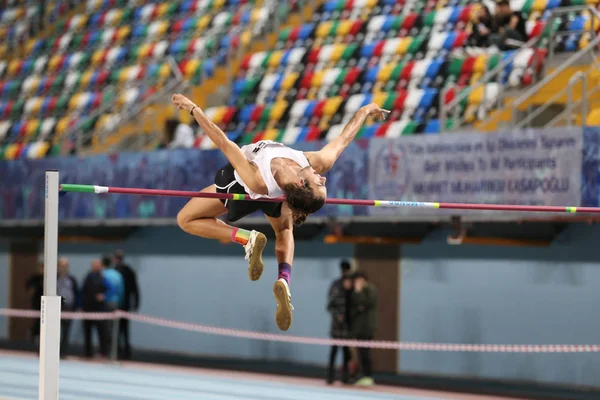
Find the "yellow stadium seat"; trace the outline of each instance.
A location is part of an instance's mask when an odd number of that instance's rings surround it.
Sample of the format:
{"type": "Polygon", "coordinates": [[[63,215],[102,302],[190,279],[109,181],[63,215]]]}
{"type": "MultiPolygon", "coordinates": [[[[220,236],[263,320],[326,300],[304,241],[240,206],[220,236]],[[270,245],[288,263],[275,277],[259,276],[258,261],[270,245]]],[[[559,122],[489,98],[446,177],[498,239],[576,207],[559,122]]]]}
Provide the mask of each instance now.
{"type": "Polygon", "coordinates": [[[380,68],[377,79],[378,81],[382,81],[384,82],[389,81],[390,78],[394,68],[395,68],[395,64],[393,64],[389,63],[380,68]]]}
{"type": "Polygon", "coordinates": [[[410,37],[405,37],[403,38],[402,38],[396,50],[396,54],[406,54],[413,39],[410,37]]]}
{"type": "Polygon", "coordinates": [[[69,124],[69,118],[67,117],[63,117],[58,121],[55,129],[56,137],[60,137],[61,136],[67,131],[69,124]]]}
{"type": "Polygon", "coordinates": [[[103,62],[103,58],[106,50],[100,49],[94,52],[91,58],[90,62],[92,65],[97,67],[98,66],[103,62]]]}
{"type": "Polygon", "coordinates": [[[165,79],[169,77],[171,73],[171,71],[170,67],[167,63],[163,63],[159,71],[159,76],[161,79],[165,79]]]}
{"type": "Polygon", "coordinates": [[[346,49],[347,45],[343,44],[335,44],[332,51],[331,56],[331,60],[334,61],[339,61],[341,58],[345,49],[346,49]]]}
{"type": "Polygon", "coordinates": [[[280,66],[281,64],[281,60],[283,56],[283,52],[281,50],[277,50],[272,53],[270,59],[269,57],[268,63],[269,67],[275,68],[280,66]]]}
{"type": "Polygon", "coordinates": [[[36,119],[32,120],[29,120],[27,124],[26,131],[26,137],[30,140],[32,139],[34,135],[40,124],[40,121],[36,119]]]}
{"type": "Polygon", "coordinates": [[[311,85],[311,87],[321,87],[323,82],[323,79],[325,75],[325,71],[323,70],[316,70],[312,78],[311,85]]]}
{"type": "Polygon", "coordinates": [[[241,44],[240,44],[243,48],[247,48],[251,42],[252,40],[252,33],[250,29],[246,29],[241,35],[240,40],[241,44]]]}
{"type": "Polygon", "coordinates": [[[0,59],[5,59],[8,51],[8,47],[6,43],[2,43],[1,45],[0,43],[0,59]]]}
{"type": "Polygon", "coordinates": [[[373,93],[373,97],[372,101],[380,106],[382,106],[388,96],[388,93],[382,92],[375,92],[377,93],[373,93]]]}
{"type": "Polygon", "coordinates": [[[222,122],[225,115],[227,111],[227,107],[217,107],[214,111],[212,118],[212,119],[215,124],[218,124],[222,122]]]}
{"type": "Polygon", "coordinates": [[[120,70],[119,73],[119,83],[124,83],[128,81],[129,79],[129,72],[131,71],[131,67],[126,67],[120,70]]]}
{"type": "Polygon", "coordinates": [[[169,22],[167,21],[163,21],[158,25],[157,34],[159,36],[163,36],[167,31],[169,27],[169,22]]]}
{"type": "Polygon", "coordinates": [[[185,66],[185,70],[183,72],[186,77],[189,78],[193,77],[197,70],[200,65],[200,61],[196,60],[198,59],[193,59],[188,62],[185,66]]]}
{"type": "Polygon", "coordinates": [[[344,36],[348,35],[352,26],[354,22],[355,21],[349,20],[342,20],[344,21],[340,21],[340,22],[337,29],[337,34],[340,36],[344,36]]]}
{"type": "Polygon", "coordinates": [[[478,55],[473,66],[473,71],[478,73],[485,72],[486,67],[487,63],[487,56],[485,55],[478,55]]]}
{"type": "Polygon", "coordinates": [[[378,4],[378,0],[367,0],[366,3],[366,8],[372,9],[373,8],[378,4]]]}
{"type": "Polygon", "coordinates": [[[31,39],[27,42],[26,47],[25,49],[27,54],[31,54],[36,43],[37,43],[37,39],[35,38],[33,39],[31,39]]]}
{"type": "Polygon", "coordinates": [[[78,106],[81,95],[80,93],[77,93],[70,98],[68,105],[69,110],[75,110],[78,106]]]}
{"type": "Polygon", "coordinates": [[[45,154],[46,154],[50,147],[50,144],[47,142],[42,142],[40,143],[39,143],[35,152],[33,155],[33,158],[40,159],[38,158],[43,158],[45,154]]]}
{"type": "Polygon", "coordinates": [[[332,116],[336,113],[340,106],[343,101],[343,97],[339,96],[328,98],[323,109],[323,115],[326,116],[332,116]]]}
{"type": "Polygon", "coordinates": [[[277,121],[281,120],[282,117],[288,107],[288,103],[285,101],[278,101],[273,105],[269,118],[273,121],[277,121]]]}
{"type": "Polygon", "coordinates": [[[88,15],[84,14],[80,14],[78,19],[77,20],[77,24],[74,28],[77,30],[81,30],[84,28],[88,21],[88,15]]]}
{"type": "Polygon", "coordinates": [[[471,92],[468,97],[468,104],[473,105],[478,105],[482,103],[484,96],[484,87],[480,86],[471,91],[471,92]]]}
{"type": "Polygon", "coordinates": [[[297,72],[293,72],[288,74],[284,77],[281,87],[281,88],[286,91],[291,89],[294,87],[295,83],[299,77],[299,73],[297,72]]]}
{"type": "Polygon", "coordinates": [[[198,19],[196,26],[196,31],[198,32],[205,31],[208,27],[209,26],[212,19],[211,16],[207,15],[203,15],[202,17],[198,19]]]}
{"type": "Polygon", "coordinates": [[[226,0],[215,0],[213,3],[213,10],[219,10],[223,8],[225,4],[226,0]]]}
{"type": "Polygon", "coordinates": [[[532,7],[532,11],[538,11],[540,12],[545,11],[547,6],[548,0],[534,0],[532,7]]]}
{"type": "Polygon", "coordinates": [[[127,25],[120,27],[117,31],[116,38],[117,36],[117,41],[121,42],[127,38],[131,31],[131,27],[128,25],[127,25]]]}
{"type": "Polygon", "coordinates": [[[326,38],[331,30],[332,24],[329,20],[324,22],[320,23],[316,31],[316,37],[319,38],[326,38]]]}
{"type": "Polygon", "coordinates": [[[257,23],[259,20],[262,13],[260,8],[255,8],[251,11],[250,18],[250,23],[253,24],[257,23]]]}
{"type": "Polygon", "coordinates": [[[595,108],[588,114],[586,124],[589,126],[600,126],[600,108],[595,108]]]}
{"type": "Polygon", "coordinates": [[[82,74],[80,80],[80,87],[87,87],[89,84],[94,73],[94,71],[92,70],[88,70],[82,74]]]}
{"type": "Polygon", "coordinates": [[[17,59],[11,61],[10,62],[7,69],[8,75],[15,75],[21,63],[21,61],[17,59]]]}
{"type": "Polygon", "coordinates": [[[35,115],[39,113],[41,109],[43,103],[43,99],[39,97],[32,99],[33,100],[31,104],[31,110],[30,110],[32,115],[35,115]]]}
{"type": "Polygon", "coordinates": [[[470,106],[468,106],[464,114],[464,121],[467,123],[472,123],[474,122],[476,118],[476,115],[477,107],[472,105],[470,106]]]}
{"type": "Polygon", "coordinates": [[[276,129],[269,129],[265,131],[263,135],[262,140],[276,140],[279,134],[279,131],[276,129]]]}
{"type": "Polygon", "coordinates": [[[447,0],[439,0],[436,5],[436,9],[438,10],[443,8],[447,6],[448,2],[447,0]]]}
{"type": "Polygon", "coordinates": [[[470,79],[470,85],[476,85],[479,81],[480,79],[483,75],[483,73],[476,72],[475,74],[474,72],[470,79]]]}
{"type": "Polygon", "coordinates": [[[138,56],[137,60],[140,61],[149,57],[150,53],[150,52],[152,48],[150,43],[145,43],[141,45],[138,51],[138,56]]]}
{"type": "Polygon", "coordinates": [[[7,146],[4,156],[4,158],[7,160],[14,160],[16,157],[17,152],[19,148],[20,147],[16,144],[12,144],[7,146]]]}

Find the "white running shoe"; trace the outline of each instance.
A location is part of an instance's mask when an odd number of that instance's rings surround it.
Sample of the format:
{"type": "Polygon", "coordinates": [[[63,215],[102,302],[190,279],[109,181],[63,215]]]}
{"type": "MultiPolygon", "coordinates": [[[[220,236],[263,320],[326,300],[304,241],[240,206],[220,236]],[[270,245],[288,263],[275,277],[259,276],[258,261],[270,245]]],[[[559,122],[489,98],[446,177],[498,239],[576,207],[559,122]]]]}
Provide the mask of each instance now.
{"type": "Polygon", "coordinates": [[[262,257],[262,253],[267,242],[267,238],[263,233],[253,230],[252,230],[248,241],[246,245],[244,245],[245,253],[245,259],[249,261],[248,273],[250,280],[255,281],[259,279],[263,273],[264,267],[262,257]]]}
{"type": "Polygon", "coordinates": [[[276,323],[280,330],[287,331],[290,327],[292,323],[292,312],[294,308],[291,303],[291,294],[289,286],[286,280],[281,278],[274,283],[273,292],[277,303],[276,316],[276,323]]]}

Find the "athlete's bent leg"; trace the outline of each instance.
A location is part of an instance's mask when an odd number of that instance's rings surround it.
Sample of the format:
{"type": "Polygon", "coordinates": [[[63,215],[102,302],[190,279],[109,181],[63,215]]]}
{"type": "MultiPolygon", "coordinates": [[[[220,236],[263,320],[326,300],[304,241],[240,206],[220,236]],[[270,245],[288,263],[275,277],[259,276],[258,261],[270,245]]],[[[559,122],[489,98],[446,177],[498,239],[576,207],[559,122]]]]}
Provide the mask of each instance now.
{"type": "Polygon", "coordinates": [[[275,253],[279,264],[278,273],[278,278],[273,287],[274,296],[277,302],[276,319],[277,326],[284,331],[288,330],[292,323],[292,317],[293,307],[291,303],[291,293],[290,289],[291,273],[291,267],[294,255],[294,248],[293,225],[291,213],[288,207],[284,204],[280,218],[267,217],[273,228],[276,235],[275,253]]]}
{"type": "MultiPolygon", "coordinates": [[[[184,206],[177,216],[178,225],[187,233],[209,239],[216,239],[222,241],[231,241],[242,245],[245,249],[246,257],[249,261],[249,278],[252,280],[258,280],[262,274],[264,267],[262,259],[262,253],[267,241],[265,235],[256,231],[249,231],[233,227],[216,218],[217,217],[227,213],[227,209],[219,199],[199,198],[193,198],[184,206]]],[[[204,192],[216,193],[216,188],[214,184],[202,190],[204,192]]]]}

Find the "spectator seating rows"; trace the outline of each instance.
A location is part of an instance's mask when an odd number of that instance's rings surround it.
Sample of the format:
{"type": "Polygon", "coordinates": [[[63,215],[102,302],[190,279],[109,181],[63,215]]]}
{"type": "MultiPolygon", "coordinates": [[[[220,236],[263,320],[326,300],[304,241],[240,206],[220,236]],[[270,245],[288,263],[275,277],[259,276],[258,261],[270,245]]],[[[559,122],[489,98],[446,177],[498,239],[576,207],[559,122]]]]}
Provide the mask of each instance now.
{"type": "MultiPolygon", "coordinates": [[[[137,2],[139,6],[130,6],[132,2],[124,0],[87,0],[85,13],[74,15],[63,21],[55,37],[33,39],[26,45],[29,58],[0,61],[0,141],[21,148],[32,140],[50,140],[59,149],[65,132],[84,121],[82,129],[89,131],[108,125],[120,108],[142,100],[160,88],[170,76],[172,70],[165,57],[173,57],[184,77],[194,84],[200,83],[201,75],[210,76],[219,62],[226,62],[226,52],[242,43],[250,42],[251,36],[262,33],[272,12],[265,6],[242,0],[188,0],[180,2],[137,2]],[[112,103],[118,100],[107,114],[87,119],[86,114],[112,103]],[[107,95],[107,87],[118,88],[118,96],[107,95]],[[217,32],[223,32],[222,36],[213,35],[217,32]]],[[[10,154],[23,154],[12,150],[10,154]]]]}
{"type": "MultiPolygon", "coordinates": [[[[460,93],[466,93],[459,115],[469,121],[476,119],[481,112],[493,109],[502,86],[520,87],[531,84],[544,63],[550,30],[570,31],[574,33],[554,43],[556,51],[575,51],[588,42],[592,28],[589,15],[573,13],[548,25],[548,16],[556,8],[582,4],[600,4],[600,0],[513,0],[513,5],[528,15],[527,32],[530,38],[540,37],[538,48],[503,51],[469,48],[467,28],[478,5],[472,0],[324,0],[309,23],[279,30],[274,49],[246,55],[242,61],[226,105],[206,110],[230,136],[243,143],[266,137],[275,137],[287,141],[327,139],[363,104],[374,99],[393,111],[388,122],[363,128],[361,135],[368,137],[440,131],[439,109],[440,99],[447,104],[460,93]],[[467,87],[479,81],[485,72],[506,63],[499,81],[489,82],[470,92],[467,87]]],[[[197,84],[203,74],[211,75],[230,49],[248,41],[269,20],[270,12],[262,5],[241,7],[247,1],[221,0],[186,0],[178,3],[157,1],[132,6],[126,0],[88,0],[86,12],[65,20],[58,36],[30,41],[27,48],[36,57],[0,63],[0,141],[22,149],[28,141],[52,139],[55,146],[68,129],[82,122],[82,114],[119,99],[114,109],[97,118],[83,121],[88,130],[112,124],[120,105],[125,106],[153,93],[168,76],[169,68],[164,56],[173,56],[186,77],[197,84]],[[225,29],[228,33],[218,40],[203,34],[212,29],[225,29]],[[121,91],[116,97],[101,94],[108,85],[118,86],[121,91]]],[[[204,138],[198,138],[197,146],[210,147],[204,138]]]]}

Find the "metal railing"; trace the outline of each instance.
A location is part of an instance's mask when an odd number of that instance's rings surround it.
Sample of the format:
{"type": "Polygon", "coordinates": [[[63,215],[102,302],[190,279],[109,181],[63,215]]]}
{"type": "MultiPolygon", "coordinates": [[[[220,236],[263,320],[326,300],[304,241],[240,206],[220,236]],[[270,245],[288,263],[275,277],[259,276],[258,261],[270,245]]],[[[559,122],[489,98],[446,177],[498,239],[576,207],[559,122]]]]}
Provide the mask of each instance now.
{"type": "MultiPolygon", "coordinates": [[[[565,90],[570,90],[569,85],[574,84],[576,81],[571,80],[568,86],[564,89],[554,94],[551,98],[546,101],[534,111],[530,110],[531,106],[528,107],[528,115],[520,121],[518,121],[518,111],[521,106],[528,101],[546,85],[555,79],[568,68],[583,58],[588,56],[595,51],[595,47],[600,45],[600,36],[597,36],[583,49],[571,56],[560,65],[551,73],[516,99],[510,106],[511,111],[512,123],[515,128],[522,128],[529,127],[534,118],[539,115],[553,104],[560,96],[564,95],[565,90]]],[[[594,13],[598,16],[600,22],[600,15],[596,12],[594,13]]],[[[587,96],[584,91],[581,96],[587,96]]]]}
{"type": "MultiPolygon", "coordinates": [[[[478,83],[468,88],[458,95],[448,104],[444,104],[444,95],[442,94],[440,101],[440,122],[443,131],[447,124],[447,116],[451,114],[455,116],[454,124],[445,131],[451,131],[459,128],[465,123],[464,118],[460,118],[461,103],[465,101],[473,92],[483,86],[484,98],[487,83],[494,81],[499,83],[500,92],[495,100],[496,106],[493,114],[485,115],[481,121],[484,125],[495,120],[502,110],[506,108],[505,101],[507,93],[502,82],[502,76],[505,68],[513,62],[518,53],[512,57],[505,60],[492,70],[485,73],[478,83]]],[[[600,14],[591,6],[575,6],[553,10],[547,23],[551,30],[548,45],[549,49],[547,60],[551,61],[555,56],[554,49],[557,38],[562,36],[573,35],[572,31],[568,32],[554,31],[554,23],[555,19],[574,12],[589,11],[594,19],[600,20],[600,14]]],[[[535,93],[558,74],[554,72],[540,81],[536,83],[538,66],[541,61],[535,48],[542,39],[542,34],[524,44],[521,48],[534,48],[534,58],[531,66],[534,72],[533,77],[533,85],[526,93],[528,99],[535,93]]],[[[573,55],[561,67],[564,65],[560,72],[580,59],[598,44],[596,36],[586,48],[573,55]]],[[[525,94],[518,99],[524,99],[517,105],[520,106],[525,100],[525,94]]],[[[593,19],[590,26],[592,31],[595,24],[593,19]]],[[[442,93],[447,93],[450,88],[445,88],[442,93]]],[[[484,106],[484,113],[488,112],[487,107],[484,106]]],[[[517,114],[513,112],[513,117],[517,114]]]]}
{"type": "MultiPolygon", "coordinates": [[[[173,76],[161,89],[141,102],[136,103],[131,107],[121,109],[112,125],[86,133],[81,132],[81,128],[92,119],[97,118],[107,113],[114,108],[114,101],[108,102],[95,110],[66,133],[66,137],[77,134],[76,147],[77,152],[82,153],[86,144],[95,136],[101,144],[105,144],[109,136],[115,133],[122,125],[138,118],[150,105],[163,103],[170,93],[177,91],[185,92],[191,85],[186,81],[174,58],[170,56],[168,60],[173,76]]],[[[277,32],[281,23],[279,19],[279,6],[278,2],[273,1],[266,5],[269,9],[269,20],[265,25],[258,39],[266,41],[269,33],[277,32]]],[[[203,55],[204,59],[213,58],[219,49],[219,43],[223,36],[229,32],[229,26],[222,29],[212,27],[202,35],[215,40],[215,45],[212,49],[208,49],[203,55]]],[[[227,85],[231,85],[234,78],[233,61],[241,59],[246,49],[241,42],[236,51],[228,51],[226,63],[227,85]]],[[[147,141],[141,139],[135,142],[137,147],[144,146],[147,141]]],[[[257,28],[252,24],[241,28],[244,30],[257,28]]],[[[117,148],[121,146],[121,142],[113,144],[111,148],[117,148]]],[[[203,71],[201,69],[199,80],[204,80],[203,71]]],[[[313,2],[316,0],[307,0],[313,2]]]]}
{"type": "MultiPolygon", "coordinates": [[[[445,96],[441,96],[439,117],[442,130],[447,124],[447,115],[451,114],[455,115],[453,126],[445,130],[450,131],[460,128],[462,124],[460,114],[461,103],[467,100],[470,95],[476,90],[483,87],[483,98],[486,98],[486,89],[487,84],[494,81],[500,84],[501,91],[498,97],[498,103],[503,98],[504,92],[504,86],[502,82],[503,73],[508,66],[514,62],[515,59],[519,54],[517,50],[514,55],[503,60],[491,70],[487,70],[487,65],[482,77],[478,81],[477,83],[466,88],[460,93],[449,103],[445,104],[443,100],[445,96]]],[[[534,37],[527,42],[520,48],[530,48],[535,46],[541,39],[540,37],[534,37]]],[[[540,61],[538,57],[538,53],[534,50],[534,67],[536,70],[539,65],[540,61]]],[[[443,92],[449,90],[445,86],[443,92]]],[[[534,80],[537,78],[534,73],[534,80]]]]}

